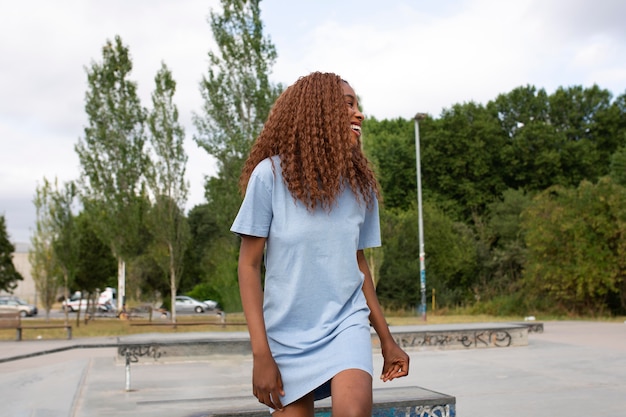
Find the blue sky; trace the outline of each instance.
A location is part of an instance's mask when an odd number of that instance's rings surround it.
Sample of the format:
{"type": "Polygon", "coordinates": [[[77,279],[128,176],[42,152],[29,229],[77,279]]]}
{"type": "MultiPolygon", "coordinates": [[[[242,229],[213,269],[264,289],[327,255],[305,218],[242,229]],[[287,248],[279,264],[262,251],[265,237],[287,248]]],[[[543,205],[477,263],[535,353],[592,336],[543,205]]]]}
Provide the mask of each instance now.
{"type": "MultiPolygon", "coordinates": [[[[379,118],[411,117],[419,111],[435,116],[454,104],[472,101],[484,103],[519,86],[531,84],[550,93],[560,86],[597,84],[617,96],[626,92],[626,2],[619,0],[449,0],[391,0],[333,1],[263,0],[261,6],[265,32],[276,46],[278,56],[271,78],[287,85],[312,71],[334,71],[349,81],[361,97],[365,115],[379,118]]],[[[207,52],[215,47],[207,20],[209,9],[220,4],[215,0],[20,0],[0,0],[0,213],[5,215],[11,240],[27,243],[34,228],[35,214],[32,202],[36,187],[44,177],[61,182],[77,179],[80,171],[74,148],[85,127],[84,96],[87,87],[85,69],[93,60],[100,61],[100,49],[107,39],[120,35],[130,50],[135,67],[132,76],[138,83],[143,105],[148,106],[154,76],[162,60],[169,66],[178,84],[176,99],[186,131],[190,192],[188,208],[203,202],[203,177],[215,173],[213,160],[191,140],[195,132],[190,116],[202,107],[198,84],[207,68],[207,52]]]]}

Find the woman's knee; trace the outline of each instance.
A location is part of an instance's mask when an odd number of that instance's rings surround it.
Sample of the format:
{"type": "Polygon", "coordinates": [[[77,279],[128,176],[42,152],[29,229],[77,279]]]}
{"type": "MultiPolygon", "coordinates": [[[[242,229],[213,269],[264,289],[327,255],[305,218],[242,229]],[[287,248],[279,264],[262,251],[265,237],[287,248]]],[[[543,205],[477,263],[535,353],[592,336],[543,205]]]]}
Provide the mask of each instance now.
{"type": "Polygon", "coordinates": [[[331,382],[332,402],[332,413],[333,417],[370,417],[372,412],[372,379],[370,374],[364,371],[356,369],[351,369],[342,372],[336,375],[331,382]]]}
{"type": "Polygon", "coordinates": [[[310,393],[284,407],[284,409],[280,411],[275,411],[272,413],[272,417],[314,417],[314,398],[313,393],[310,393]]]}

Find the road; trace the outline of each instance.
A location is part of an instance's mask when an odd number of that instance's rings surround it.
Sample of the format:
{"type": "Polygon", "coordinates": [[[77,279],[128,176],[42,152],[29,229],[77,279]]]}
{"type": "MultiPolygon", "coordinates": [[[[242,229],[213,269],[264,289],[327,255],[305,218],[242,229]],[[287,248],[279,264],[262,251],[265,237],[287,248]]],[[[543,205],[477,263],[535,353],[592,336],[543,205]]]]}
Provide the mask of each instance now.
{"type": "MultiPolygon", "coordinates": [[[[177,316],[196,316],[200,317],[217,314],[213,311],[209,311],[207,312],[198,314],[194,312],[177,312],[177,316]]],[[[49,314],[50,319],[63,319],[65,316],[65,312],[61,309],[52,309],[49,314]]],[[[21,320],[26,320],[45,319],[45,311],[39,310],[38,314],[34,316],[30,317],[25,317],[21,320]]],[[[108,313],[98,312],[95,317],[107,317],[112,318],[116,317],[116,313],[108,313]]],[[[72,319],[76,320],[76,312],[70,312],[69,315],[70,320],[72,319]]],[[[83,312],[85,311],[81,312],[81,316],[85,313],[83,312]]]]}

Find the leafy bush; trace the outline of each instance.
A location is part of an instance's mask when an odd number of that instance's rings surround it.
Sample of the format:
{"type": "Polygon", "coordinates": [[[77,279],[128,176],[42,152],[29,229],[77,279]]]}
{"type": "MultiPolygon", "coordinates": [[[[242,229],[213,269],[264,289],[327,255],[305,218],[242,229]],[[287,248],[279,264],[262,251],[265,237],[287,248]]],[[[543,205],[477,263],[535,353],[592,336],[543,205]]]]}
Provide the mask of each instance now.
{"type": "Polygon", "coordinates": [[[217,301],[220,306],[222,305],[221,298],[219,291],[214,288],[211,284],[207,283],[202,283],[195,285],[193,289],[186,294],[187,295],[200,301],[208,300],[212,300],[217,301]]]}

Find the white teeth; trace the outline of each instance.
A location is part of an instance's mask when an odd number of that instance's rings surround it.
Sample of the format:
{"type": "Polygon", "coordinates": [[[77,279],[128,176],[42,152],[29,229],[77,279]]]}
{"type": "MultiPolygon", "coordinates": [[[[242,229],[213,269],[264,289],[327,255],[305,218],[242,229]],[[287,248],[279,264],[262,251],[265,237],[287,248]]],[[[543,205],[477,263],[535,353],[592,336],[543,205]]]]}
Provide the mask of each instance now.
{"type": "Polygon", "coordinates": [[[357,125],[353,124],[351,126],[352,129],[360,132],[361,131],[361,127],[357,125]]]}

